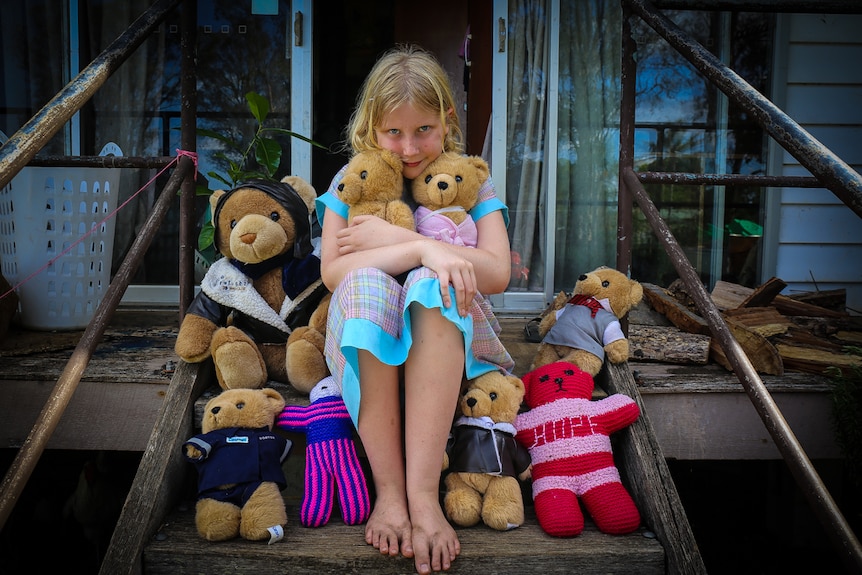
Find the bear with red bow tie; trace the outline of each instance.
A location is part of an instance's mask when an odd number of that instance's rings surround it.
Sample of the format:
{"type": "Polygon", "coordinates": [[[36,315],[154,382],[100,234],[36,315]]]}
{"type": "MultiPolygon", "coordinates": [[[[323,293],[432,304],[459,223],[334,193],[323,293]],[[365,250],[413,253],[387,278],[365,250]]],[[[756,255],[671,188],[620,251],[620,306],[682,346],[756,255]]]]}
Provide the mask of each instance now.
{"type": "Polygon", "coordinates": [[[610,434],[626,427],[638,419],[641,411],[634,400],[622,394],[614,394],[597,401],[591,400],[594,385],[592,376],[569,362],[555,362],[533,370],[524,376],[525,402],[530,409],[518,415],[515,422],[516,441],[528,449],[532,460],[532,493],[537,519],[542,529],[551,536],[570,537],[579,535],[584,530],[584,516],[580,506],[581,502],[600,531],[610,534],[625,534],[636,530],[640,524],[640,515],[631,496],[622,483],[613,459],[610,434]]]}
{"type": "Polygon", "coordinates": [[[539,324],[538,332],[542,339],[534,357],[531,370],[554,362],[563,361],[575,364],[584,371],[595,377],[600,371],[606,357],[612,364],[627,361],[629,354],[629,344],[619,321],[644,297],[641,284],[615,269],[602,266],[579,277],[571,296],[560,292],[539,324]]]}

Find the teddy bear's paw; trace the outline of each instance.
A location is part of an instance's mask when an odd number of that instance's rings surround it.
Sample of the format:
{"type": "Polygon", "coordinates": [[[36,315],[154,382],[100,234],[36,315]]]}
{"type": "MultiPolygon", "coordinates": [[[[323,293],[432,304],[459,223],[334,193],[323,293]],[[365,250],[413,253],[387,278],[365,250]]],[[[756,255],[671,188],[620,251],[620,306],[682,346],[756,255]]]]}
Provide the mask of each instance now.
{"type": "Polygon", "coordinates": [[[273,537],[271,529],[275,526],[283,526],[287,524],[287,517],[283,499],[277,485],[271,482],[262,482],[242,508],[241,524],[239,529],[241,537],[248,540],[269,540],[273,537]]]}
{"type": "Polygon", "coordinates": [[[485,524],[494,529],[502,531],[513,529],[524,523],[524,507],[522,493],[516,479],[512,477],[497,477],[492,480],[485,494],[482,512],[482,519],[485,524]]]}
{"type": "Polygon", "coordinates": [[[627,339],[620,339],[610,343],[604,348],[609,361],[613,363],[621,363],[628,360],[629,354],[629,344],[627,339]]]}
{"type": "Polygon", "coordinates": [[[241,388],[254,389],[262,387],[267,382],[267,373],[265,365],[256,347],[246,342],[231,342],[219,346],[213,352],[213,359],[219,384],[222,389],[237,389],[241,388]]]}
{"type": "Polygon", "coordinates": [[[478,493],[460,491],[462,492],[447,492],[444,498],[444,509],[449,520],[458,525],[464,527],[468,527],[478,524],[481,520],[481,510],[482,504],[481,497],[478,493]]]}
{"type": "Polygon", "coordinates": [[[200,499],[196,505],[196,526],[199,534],[205,539],[211,541],[223,541],[235,538],[239,535],[239,531],[241,511],[238,507],[232,504],[211,499],[200,499]]]}
{"type": "Polygon", "coordinates": [[[470,526],[478,524],[481,519],[482,505],[482,495],[477,491],[467,485],[458,472],[448,474],[445,479],[446,491],[444,499],[444,507],[447,517],[453,522],[461,526],[470,526]]]}
{"type": "Polygon", "coordinates": [[[512,506],[508,509],[497,508],[489,510],[486,502],[485,508],[482,514],[482,519],[485,524],[493,529],[500,531],[505,531],[517,528],[524,523],[524,516],[523,505],[519,510],[512,506]]]}
{"type": "Polygon", "coordinates": [[[213,334],[217,328],[214,323],[200,316],[190,313],[183,318],[174,348],[175,352],[180,358],[189,363],[198,363],[210,357],[210,344],[213,334]]]}
{"type": "Polygon", "coordinates": [[[329,372],[324,355],[313,343],[306,340],[299,340],[289,345],[287,350],[286,363],[287,379],[294,388],[303,393],[308,394],[317,383],[327,376],[329,372]]]}
{"type": "Polygon", "coordinates": [[[574,364],[587,373],[594,377],[600,372],[604,361],[591,353],[581,350],[570,350],[570,353],[561,360],[574,364]]]}

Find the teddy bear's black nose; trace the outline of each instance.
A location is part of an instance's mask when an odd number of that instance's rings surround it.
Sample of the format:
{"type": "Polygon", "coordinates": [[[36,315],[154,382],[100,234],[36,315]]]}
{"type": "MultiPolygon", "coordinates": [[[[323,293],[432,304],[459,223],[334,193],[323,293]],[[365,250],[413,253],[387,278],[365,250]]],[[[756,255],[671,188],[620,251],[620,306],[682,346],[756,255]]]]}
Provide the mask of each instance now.
{"type": "Polygon", "coordinates": [[[476,405],[477,401],[476,398],[472,397],[471,397],[466,400],[466,404],[471,408],[472,408],[476,405]]]}
{"type": "Polygon", "coordinates": [[[437,185],[439,190],[446,190],[448,187],[448,183],[444,181],[440,181],[437,185]]]}
{"type": "Polygon", "coordinates": [[[583,281],[587,279],[587,275],[585,274],[581,274],[578,278],[579,281],[583,281]]]}
{"type": "Polygon", "coordinates": [[[211,413],[213,414],[217,414],[220,412],[221,408],[220,406],[216,406],[211,409],[211,413]]]}
{"type": "Polygon", "coordinates": [[[343,183],[339,183],[337,187],[338,191],[342,192],[344,188],[344,184],[343,183]]]}

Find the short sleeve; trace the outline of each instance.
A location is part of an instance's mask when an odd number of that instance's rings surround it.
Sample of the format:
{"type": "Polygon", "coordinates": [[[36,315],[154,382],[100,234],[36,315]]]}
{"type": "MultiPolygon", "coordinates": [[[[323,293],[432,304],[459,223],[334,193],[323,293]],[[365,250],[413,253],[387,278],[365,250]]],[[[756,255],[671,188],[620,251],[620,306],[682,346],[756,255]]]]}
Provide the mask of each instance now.
{"type": "Polygon", "coordinates": [[[334,177],[326,193],[316,198],[315,205],[318,220],[322,227],[325,210],[328,208],[345,219],[348,217],[348,206],[340,198],[338,194],[338,186],[343,178],[347,168],[345,164],[334,177]]]}
{"type": "Polygon", "coordinates": [[[473,219],[477,221],[482,217],[494,211],[501,211],[505,223],[508,228],[509,221],[508,208],[497,196],[495,188],[490,176],[483,184],[480,189],[478,196],[478,203],[469,212],[473,219]]]}

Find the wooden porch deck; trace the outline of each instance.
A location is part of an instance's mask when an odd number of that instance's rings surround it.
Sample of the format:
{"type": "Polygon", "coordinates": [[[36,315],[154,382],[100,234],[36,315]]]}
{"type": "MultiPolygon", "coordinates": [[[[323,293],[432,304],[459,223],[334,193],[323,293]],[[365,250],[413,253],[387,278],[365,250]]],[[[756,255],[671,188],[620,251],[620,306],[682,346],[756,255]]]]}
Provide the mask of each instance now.
{"type": "MultiPolygon", "coordinates": [[[[172,348],[178,325],[176,310],[121,309],[115,316],[47,449],[145,451],[160,412],[171,399],[167,391],[179,364],[172,348]]],[[[148,541],[142,553],[143,573],[215,572],[214,566],[234,572],[356,573],[400,573],[413,571],[410,561],[383,558],[362,543],[361,528],[342,525],[336,514],[328,527],[312,531],[296,527],[301,468],[295,467],[303,446],[300,437],[288,464],[289,487],[284,491],[291,522],[284,541],[272,547],[239,541],[211,544],[200,539],[193,528],[193,504],[175,490],[142,496],[182,501],[159,519],[158,537],[148,541]]],[[[665,457],[687,459],[778,458],[777,453],[735,377],[717,366],[678,366],[632,363],[623,370],[633,374],[659,444],[640,446],[641,454],[633,453],[635,466],[663,451],[665,457]]],[[[603,536],[592,525],[571,545],[543,535],[528,504],[526,526],[503,534],[482,527],[462,530],[463,553],[452,573],[568,573],[577,564],[580,572],[666,573],[680,557],[669,557],[653,534],[648,520],[639,532],[623,537],[603,536]]],[[[0,373],[0,435],[7,447],[21,446],[81,333],[44,333],[12,330],[0,345],[4,366],[0,373]]],[[[825,398],[825,383],[804,374],[787,374],[781,378],[764,379],[778,399],[784,395],[800,406],[799,416],[805,423],[800,439],[807,450],[813,445],[816,457],[838,453],[830,439],[828,417],[819,417],[825,398]]],[[[503,340],[516,362],[516,373],[522,375],[528,368],[536,346],[523,340],[524,317],[502,317],[503,340]]],[[[631,487],[642,495],[664,480],[672,498],[677,497],[672,480],[654,475],[631,487]]],[[[217,392],[211,383],[198,381],[195,388],[217,392]]],[[[627,463],[620,454],[618,463],[625,472],[627,463]]],[[[698,554],[693,538],[688,552],[698,554]]]]}
{"type": "MultiPolygon", "coordinates": [[[[144,451],[167,388],[179,360],[172,350],[178,327],[178,315],[175,309],[121,309],[116,313],[92,359],[65,414],[48,445],[48,449],[144,451]]],[[[714,459],[776,459],[781,457],[735,376],[716,364],[701,366],[663,364],[629,361],[666,458],[685,460],[714,459]]],[[[26,438],[82,332],[35,332],[13,327],[0,343],[0,398],[0,446],[18,449],[26,438]]],[[[811,459],[841,458],[829,422],[830,402],[825,378],[787,371],[783,376],[762,376],[811,459]]],[[[501,317],[502,339],[515,360],[517,375],[523,375],[528,369],[536,346],[524,340],[523,329],[527,317],[501,317]]]]}

